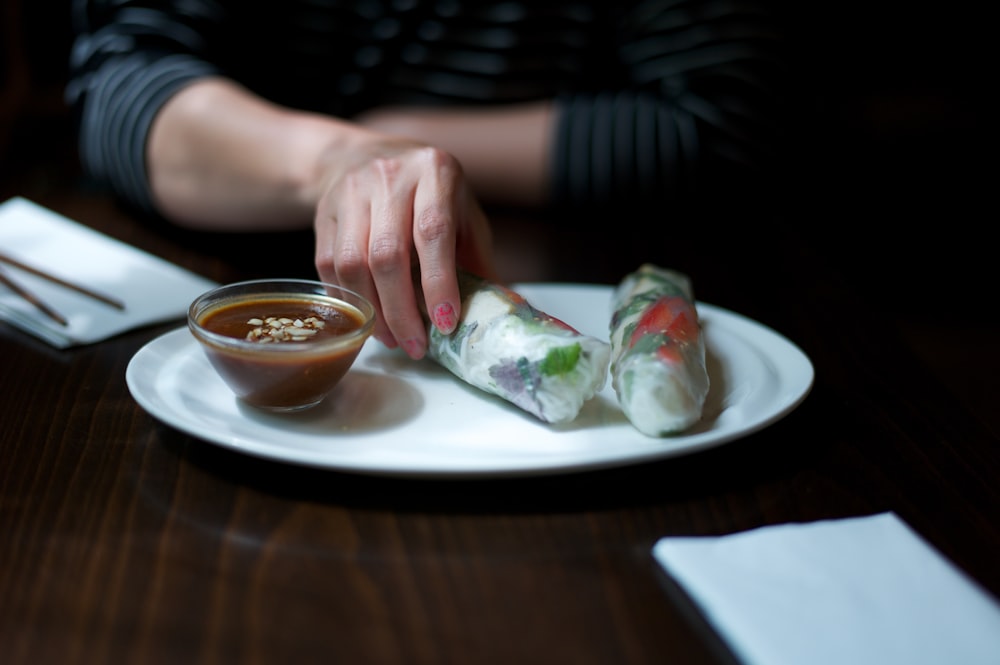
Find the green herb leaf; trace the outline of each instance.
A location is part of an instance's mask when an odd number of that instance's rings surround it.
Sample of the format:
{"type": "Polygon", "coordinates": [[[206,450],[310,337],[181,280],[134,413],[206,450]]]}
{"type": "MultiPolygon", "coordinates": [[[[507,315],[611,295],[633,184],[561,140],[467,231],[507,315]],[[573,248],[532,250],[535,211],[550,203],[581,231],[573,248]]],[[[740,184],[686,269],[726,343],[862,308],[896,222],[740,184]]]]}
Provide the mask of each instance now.
{"type": "Polygon", "coordinates": [[[541,362],[539,368],[540,373],[547,376],[563,374],[571,372],[576,366],[582,350],[579,342],[568,346],[558,347],[551,350],[541,362]]]}

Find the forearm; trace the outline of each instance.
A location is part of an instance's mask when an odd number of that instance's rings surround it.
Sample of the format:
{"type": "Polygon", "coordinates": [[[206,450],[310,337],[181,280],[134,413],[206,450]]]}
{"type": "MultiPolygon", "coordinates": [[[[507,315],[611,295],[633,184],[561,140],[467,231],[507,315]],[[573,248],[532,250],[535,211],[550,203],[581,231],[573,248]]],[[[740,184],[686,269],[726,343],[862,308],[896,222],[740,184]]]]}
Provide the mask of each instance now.
{"type": "Polygon", "coordinates": [[[513,205],[534,206],[545,204],[549,199],[551,150],[554,121],[553,106],[549,101],[516,106],[496,107],[486,110],[468,108],[458,109],[379,109],[359,117],[358,121],[367,127],[411,138],[437,147],[455,156],[461,164],[469,181],[480,198],[488,202],[513,205]]]}
{"type": "Polygon", "coordinates": [[[152,127],[146,151],[151,190],[159,212],[175,223],[196,228],[237,231],[306,228],[312,223],[322,177],[328,177],[333,154],[352,155],[352,147],[368,138],[370,132],[333,118],[291,110],[268,103],[226,79],[202,79],[184,88],[163,106],[152,127]]]}

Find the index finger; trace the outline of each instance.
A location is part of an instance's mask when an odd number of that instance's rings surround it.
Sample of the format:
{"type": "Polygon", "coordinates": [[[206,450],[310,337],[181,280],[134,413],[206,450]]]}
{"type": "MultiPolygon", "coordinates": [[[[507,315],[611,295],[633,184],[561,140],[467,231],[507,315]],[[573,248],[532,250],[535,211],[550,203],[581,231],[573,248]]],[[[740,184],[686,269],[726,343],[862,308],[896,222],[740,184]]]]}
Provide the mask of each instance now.
{"type": "Polygon", "coordinates": [[[456,236],[449,214],[436,207],[415,210],[414,243],[418,255],[421,287],[428,316],[435,327],[444,334],[450,334],[457,326],[461,300],[455,260],[456,236]]]}
{"type": "Polygon", "coordinates": [[[463,214],[456,206],[454,171],[445,165],[443,171],[433,170],[436,176],[428,181],[422,180],[415,191],[413,212],[414,218],[413,239],[419,263],[420,278],[427,314],[434,326],[444,334],[450,334],[457,326],[461,303],[456,266],[457,231],[458,215],[463,214]]]}

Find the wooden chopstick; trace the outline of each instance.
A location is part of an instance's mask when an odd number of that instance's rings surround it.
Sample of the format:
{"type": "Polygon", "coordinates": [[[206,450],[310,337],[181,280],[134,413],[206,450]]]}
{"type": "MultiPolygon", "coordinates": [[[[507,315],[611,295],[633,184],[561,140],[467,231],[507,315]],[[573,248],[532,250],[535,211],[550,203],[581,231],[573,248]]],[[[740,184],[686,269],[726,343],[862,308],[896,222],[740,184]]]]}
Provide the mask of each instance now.
{"type": "Polygon", "coordinates": [[[29,303],[35,307],[44,314],[64,327],[68,325],[68,321],[59,313],[53,309],[38,297],[34,294],[23,287],[8,276],[4,271],[0,270],[0,282],[29,303]]]}
{"type": "MultiPolygon", "coordinates": [[[[72,290],[104,303],[119,310],[125,310],[125,304],[112,297],[99,293],[81,285],[73,283],[39,269],[23,263],[7,255],[0,253],[0,262],[6,263],[14,267],[47,280],[53,283],[72,290]]],[[[23,296],[23,288],[11,286],[9,279],[5,279],[4,284],[17,291],[23,296]]]]}

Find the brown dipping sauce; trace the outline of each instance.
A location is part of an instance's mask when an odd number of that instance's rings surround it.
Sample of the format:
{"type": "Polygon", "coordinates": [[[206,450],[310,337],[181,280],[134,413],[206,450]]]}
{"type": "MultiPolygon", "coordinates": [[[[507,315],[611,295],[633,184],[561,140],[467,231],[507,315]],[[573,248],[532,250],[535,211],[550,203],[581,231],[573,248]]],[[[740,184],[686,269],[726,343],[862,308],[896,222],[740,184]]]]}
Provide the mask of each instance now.
{"type": "Polygon", "coordinates": [[[209,359],[237,395],[249,404],[272,410],[295,410],[317,404],[346,373],[360,351],[367,335],[337,343],[337,339],[356,332],[364,326],[363,314],[343,301],[317,296],[282,296],[246,299],[209,308],[198,319],[198,324],[210,332],[239,340],[249,340],[248,344],[224,346],[208,341],[206,348],[209,359]]]}

